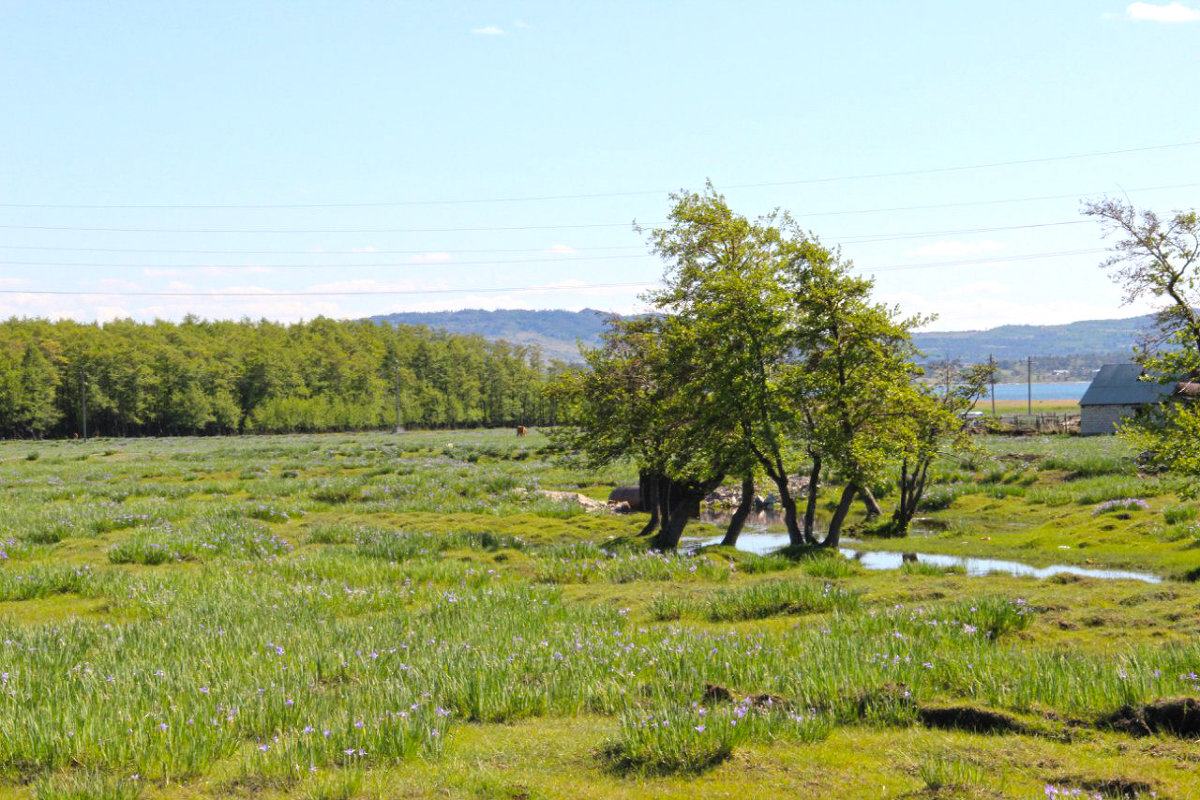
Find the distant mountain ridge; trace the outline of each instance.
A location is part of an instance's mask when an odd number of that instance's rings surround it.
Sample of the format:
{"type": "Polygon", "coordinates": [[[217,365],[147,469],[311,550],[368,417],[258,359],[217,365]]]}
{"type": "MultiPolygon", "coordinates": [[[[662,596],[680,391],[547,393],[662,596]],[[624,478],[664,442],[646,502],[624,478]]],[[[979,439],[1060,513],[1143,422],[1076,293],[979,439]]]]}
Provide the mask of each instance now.
{"type": "MultiPolygon", "coordinates": [[[[1080,355],[1101,355],[1110,360],[1113,355],[1129,354],[1141,335],[1153,328],[1153,314],[1122,319],[1092,320],[1055,325],[1006,325],[986,330],[916,333],[913,340],[929,360],[954,359],[966,362],[984,362],[990,355],[1000,361],[1020,360],[1028,357],[1060,357],[1080,355]]],[[[452,333],[475,334],[494,340],[502,339],[513,343],[540,346],[546,359],[580,362],[578,342],[587,347],[598,347],[605,322],[612,314],[590,308],[576,312],[561,310],[489,310],[469,309],[449,312],[406,312],[370,317],[374,323],[399,325],[419,325],[452,333]]]]}
{"type": "Polygon", "coordinates": [[[947,332],[923,332],[913,335],[917,346],[931,359],[956,359],[968,362],[984,361],[990,355],[999,360],[1023,359],[1028,356],[1048,356],[1055,357],[1090,354],[1130,353],[1143,335],[1154,328],[1154,314],[1121,319],[1089,320],[1056,325],[1006,325],[986,330],[947,332]]]}
{"type": "Polygon", "coordinates": [[[605,322],[614,314],[592,309],[585,309],[581,311],[504,309],[497,310],[467,309],[458,311],[438,312],[403,312],[369,317],[370,321],[382,324],[403,325],[419,325],[458,334],[475,334],[491,340],[503,340],[516,344],[540,346],[545,358],[573,362],[581,362],[577,341],[588,347],[598,347],[605,322]]]}

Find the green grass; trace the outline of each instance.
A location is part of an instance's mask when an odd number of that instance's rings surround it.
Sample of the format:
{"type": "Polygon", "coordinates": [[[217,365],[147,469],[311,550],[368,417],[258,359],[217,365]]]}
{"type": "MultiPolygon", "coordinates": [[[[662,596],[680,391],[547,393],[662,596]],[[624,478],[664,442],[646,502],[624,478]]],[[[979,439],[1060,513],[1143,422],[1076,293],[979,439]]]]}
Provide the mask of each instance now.
{"type": "Polygon", "coordinates": [[[709,598],[703,609],[704,617],[713,622],[758,619],[780,614],[807,614],[837,611],[847,611],[857,608],[859,604],[858,595],[831,583],[817,583],[793,581],[772,581],[717,591],[709,598]]]}
{"type": "MultiPolygon", "coordinates": [[[[594,474],[546,459],[536,434],[518,443],[509,431],[40,443],[0,443],[0,525],[0,797],[458,797],[932,796],[1035,797],[1046,786],[1148,785],[1165,798],[1200,793],[1200,778],[1173,765],[1200,760],[1200,744],[1184,739],[1135,740],[1098,724],[1120,706],[1198,694],[1200,585],[976,577],[912,562],[893,572],[872,572],[827,550],[759,557],[716,547],[695,555],[654,555],[634,536],[644,517],[588,514],[530,490],[599,488],[636,479],[628,464],[594,474]],[[932,705],[994,709],[1017,718],[1032,733],[988,735],[922,728],[917,710],[932,705]]],[[[1148,480],[1079,465],[1122,462],[1110,444],[1046,438],[983,441],[979,463],[940,462],[937,486],[956,493],[947,509],[922,512],[921,535],[860,546],[1139,566],[1165,573],[1200,564],[1193,519],[1166,477],[1148,480]],[[1148,507],[1095,514],[1091,498],[1127,488],[1137,481],[1148,507]]]]}

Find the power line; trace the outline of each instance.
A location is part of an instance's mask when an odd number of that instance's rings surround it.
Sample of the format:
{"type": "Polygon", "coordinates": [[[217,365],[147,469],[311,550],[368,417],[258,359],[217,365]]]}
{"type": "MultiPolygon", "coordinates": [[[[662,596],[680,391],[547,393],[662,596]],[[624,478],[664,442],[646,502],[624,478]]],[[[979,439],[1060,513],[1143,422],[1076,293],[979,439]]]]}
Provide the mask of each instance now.
{"type": "MultiPolygon", "coordinates": [[[[628,191],[467,199],[423,200],[339,203],[245,204],[60,204],[0,203],[1,208],[80,210],[254,210],[368,208],[459,205],[598,199],[665,194],[672,190],[646,189],[628,191]]],[[[732,189],[767,188],[950,173],[1083,159],[1180,148],[1198,145],[1200,140],[1176,143],[1035,158],[943,167],[753,183],[733,184],[717,188],[732,189]]]]}
{"type": "MultiPolygon", "coordinates": [[[[506,253],[545,253],[551,248],[496,248],[450,249],[434,248],[394,250],[273,250],[121,248],[100,248],[45,246],[21,246],[0,244],[0,250],[54,252],[79,252],[125,254],[220,255],[303,255],[307,256],[376,255],[404,255],[506,253]]],[[[826,235],[826,239],[848,244],[883,242],[936,236],[994,232],[1089,224],[1088,220],[1065,221],[1004,226],[961,228],[880,234],[826,235]]],[[[573,252],[625,251],[645,250],[643,245],[627,246],[585,247],[571,248],[573,252]]],[[[50,262],[7,262],[29,264],[50,262]]]]}
{"type": "MultiPolygon", "coordinates": [[[[466,261],[429,261],[348,263],[318,264],[314,263],[282,264],[275,263],[228,265],[205,263],[114,263],[0,260],[0,266],[30,266],[132,269],[325,269],[359,268],[424,267],[436,266],[442,269],[461,266],[537,264],[639,259],[648,259],[656,256],[644,253],[619,255],[544,258],[538,259],[490,259],[466,261]]],[[[1003,231],[1064,225],[1087,224],[1084,220],[1066,222],[987,228],[960,229],[876,237],[859,240],[843,240],[843,243],[861,244],[953,234],[1003,231]]],[[[613,248],[618,249],[641,249],[637,248],[613,248]]]]}
{"type": "Polygon", "coordinates": [[[649,254],[631,254],[627,255],[589,256],[574,258],[512,259],[461,261],[430,261],[318,264],[309,263],[297,264],[251,264],[239,265],[166,263],[150,264],[122,264],[87,262],[19,261],[0,260],[0,266],[33,266],[178,269],[216,268],[221,269],[338,269],[346,268],[435,267],[441,268],[461,266],[537,264],[553,263],[599,261],[623,259],[646,259],[655,257],[649,254]]]}
{"type": "MultiPolygon", "coordinates": [[[[918,210],[933,210],[1019,203],[1049,200],[1068,199],[1106,194],[1106,191],[1092,191],[1090,192],[1074,192],[1067,194],[1034,196],[1019,198],[940,204],[921,205],[840,211],[792,214],[796,217],[805,217],[836,216],[918,210]]],[[[1127,189],[1126,192],[1143,192],[1200,187],[1200,183],[1192,183],[1127,189]]]]}
{"type": "MultiPolygon", "coordinates": [[[[0,244],[0,250],[61,252],[124,253],[198,255],[304,255],[308,256],[369,255],[428,255],[432,253],[442,254],[517,253],[541,253],[552,252],[554,248],[491,248],[457,249],[430,248],[398,250],[364,249],[350,250],[266,250],[113,248],[22,246],[0,244]]],[[[570,247],[570,252],[588,252],[626,250],[645,250],[643,246],[570,247]]]]}
{"type": "Polygon", "coordinates": [[[0,225],[0,229],[93,232],[209,234],[371,234],[394,233],[449,233],[586,229],[631,227],[632,223],[616,223],[516,226],[509,226],[446,228],[394,228],[372,229],[170,229],[148,228],[82,227],[0,225]]]}
{"type": "Polygon", "coordinates": [[[294,292],[290,291],[165,292],[120,291],[21,290],[3,289],[0,293],[4,295],[35,295],[117,297],[204,297],[211,298],[248,297],[252,298],[404,295],[422,295],[472,293],[490,293],[534,291],[574,291],[590,289],[643,287],[657,285],[653,282],[631,282],[626,283],[584,284],[568,286],[552,285],[484,288],[486,287],[407,290],[383,290],[309,291],[294,292]]]}
{"type": "Polygon", "coordinates": [[[1098,254],[1111,252],[1103,248],[1086,249],[1004,256],[985,257],[944,262],[931,262],[911,264],[888,265],[876,267],[859,267],[864,271],[871,272],[904,270],[952,266],[965,266],[983,264],[999,264],[1017,261],[1035,260],[1047,258],[1098,254]]]}
{"type": "Polygon", "coordinates": [[[1089,224],[1089,220],[1072,220],[1066,221],[1005,226],[967,228],[890,234],[846,236],[839,237],[833,236],[826,237],[831,240],[846,244],[861,244],[904,240],[936,236],[996,232],[1089,224]]]}
{"type": "MultiPolygon", "coordinates": [[[[191,229],[0,225],[0,229],[13,230],[138,233],[204,234],[306,234],[377,234],[400,233],[457,233],[592,229],[631,227],[631,223],[593,223],[589,224],[510,226],[487,226],[452,228],[290,229],[191,229]]],[[[796,218],[839,216],[907,211],[973,207],[1076,198],[1106,194],[1105,190],[990,200],[834,211],[821,211],[794,213],[796,218]]],[[[1145,192],[1198,187],[1200,183],[1189,183],[1125,189],[1126,192],[1145,192]]],[[[666,223],[643,223],[652,227],[666,223]]]]}
{"type": "MultiPolygon", "coordinates": [[[[486,288],[482,287],[443,289],[397,290],[307,291],[302,292],[280,291],[197,292],[105,291],[37,290],[7,289],[0,290],[0,295],[47,295],[121,297],[255,297],[334,296],[411,295],[461,293],[489,293],[531,291],[572,291],[601,288],[624,288],[654,286],[658,282],[628,282],[620,283],[584,284],[567,286],[555,285],[486,288]]],[[[1046,252],[972,259],[865,267],[856,267],[862,271],[871,272],[965,266],[983,264],[999,264],[1011,262],[1109,252],[1103,248],[1046,252]]]]}

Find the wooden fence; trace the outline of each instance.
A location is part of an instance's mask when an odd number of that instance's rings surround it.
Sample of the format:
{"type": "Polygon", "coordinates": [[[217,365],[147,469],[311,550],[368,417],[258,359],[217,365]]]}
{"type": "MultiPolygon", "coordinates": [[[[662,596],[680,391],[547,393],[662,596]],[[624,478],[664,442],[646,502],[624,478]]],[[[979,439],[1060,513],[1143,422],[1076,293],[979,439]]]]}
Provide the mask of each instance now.
{"type": "Polygon", "coordinates": [[[1001,414],[997,418],[985,417],[980,428],[993,431],[1018,435],[1027,434],[1078,433],[1080,425],[1080,414],[1042,413],[1033,414],[1001,414]]]}

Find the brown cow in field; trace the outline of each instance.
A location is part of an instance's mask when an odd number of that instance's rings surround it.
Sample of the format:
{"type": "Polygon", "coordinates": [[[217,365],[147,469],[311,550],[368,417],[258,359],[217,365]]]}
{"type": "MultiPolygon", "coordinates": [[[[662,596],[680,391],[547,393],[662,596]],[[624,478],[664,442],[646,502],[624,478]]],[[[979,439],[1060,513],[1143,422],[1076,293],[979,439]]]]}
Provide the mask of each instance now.
{"type": "Polygon", "coordinates": [[[527,431],[526,426],[522,425],[518,425],[516,429],[516,435],[519,437],[524,437],[527,431]]]}

